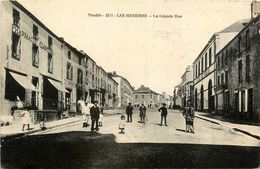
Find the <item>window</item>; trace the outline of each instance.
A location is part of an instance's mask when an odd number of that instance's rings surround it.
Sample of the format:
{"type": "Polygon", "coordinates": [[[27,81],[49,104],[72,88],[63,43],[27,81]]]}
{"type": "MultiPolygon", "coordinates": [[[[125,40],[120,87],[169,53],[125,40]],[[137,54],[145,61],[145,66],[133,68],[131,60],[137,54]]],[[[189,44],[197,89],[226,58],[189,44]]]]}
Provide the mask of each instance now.
{"type": "Polygon", "coordinates": [[[250,57],[248,54],[246,57],[246,81],[249,82],[251,80],[250,75],[250,68],[251,70],[250,61],[250,57]]]}
{"type": "Polygon", "coordinates": [[[49,73],[53,73],[53,55],[50,53],[48,53],[48,71],[49,73]]]}
{"type": "Polygon", "coordinates": [[[52,49],[53,41],[52,43],[52,39],[49,35],[48,40],[48,46],[51,50],[52,49]]]}
{"type": "Polygon", "coordinates": [[[238,63],[238,79],[239,83],[242,82],[242,60],[239,60],[238,63]]]}
{"type": "Polygon", "coordinates": [[[204,64],[203,66],[204,62],[204,58],[202,56],[201,63],[201,73],[203,72],[203,68],[204,64]]]}
{"type": "Polygon", "coordinates": [[[72,80],[73,78],[73,66],[72,68],[71,63],[68,62],[67,65],[67,69],[66,76],[68,80],[72,80]]]}
{"type": "Polygon", "coordinates": [[[198,77],[198,73],[197,68],[198,70],[197,64],[196,66],[195,73],[196,77],[198,77]]]}
{"type": "Polygon", "coordinates": [[[138,97],[138,95],[135,95],[136,100],[138,97]]]}
{"type": "Polygon", "coordinates": [[[13,8],[13,25],[18,26],[16,27],[20,27],[20,14],[17,10],[13,8]]]}
{"type": "Polygon", "coordinates": [[[249,50],[250,48],[250,42],[249,29],[246,31],[246,44],[245,44],[246,46],[246,50],[249,50]]]}
{"type": "Polygon", "coordinates": [[[221,84],[224,84],[224,73],[221,73],[221,84]]]}
{"type": "Polygon", "coordinates": [[[212,63],[212,49],[210,47],[209,52],[209,65],[213,64],[212,63]]]}
{"type": "Polygon", "coordinates": [[[143,100],[144,99],[144,95],[142,95],[143,100]]]}
{"type": "Polygon", "coordinates": [[[35,44],[33,42],[32,47],[32,64],[33,66],[38,68],[39,66],[39,47],[35,44]]]}
{"type": "Polygon", "coordinates": [[[207,52],[205,55],[205,69],[207,69],[207,61],[208,63],[207,52]]]}
{"type": "Polygon", "coordinates": [[[200,75],[200,61],[198,64],[198,75],[200,75]]]}
{"type": "Polygon", "coordinates": [[[218,85],[220,85],[220,76],[218,74],[218,85]]]}
{"type": "Polygon", "coordinates": [[[20,36],[13,32],[12,33],[12,57],[15,59],[20,60],[21,52],[21,40],[20,36]]]}
{"type": "Polygon", "coordinates": [[[225,74],[225,84],[228,85],[228,71],[226,69],[225,74]]]}
{"type": "Polygon", "coordinates": [[[228,56],[229,52],[228,54],[228,49],[227,47],[225,54],[226,54],[225,57],[225,65],[228,65],[228,56]]]}
{"type": "Polygon", "coordinates": [[[222,53],[221,56],[221,67],[225,66],[224,65],[224,53],[222,53]]]}
{"type": "Polygon", "coordinates": [[[68,51],[68,59],[71,59],[71,51],[68,51]]]}
{"type": "Polygon", "coordinates": [[[39,31],[38,33],[38,27],[35,25],[33,25],[33,36],[34,40],[38,41],[36,40],[38,40],[38,35],[39,31]]]}
{"type": "Polygon", "coordinates": [[[82,59],[83,58],[79,57],[79,65],[83,64],[82,63],[82,59]]]}
{"type": "Polygon", "coordinates": [[[78,69],[77,75],[78,73],[78,78],[77,82],[80,84],[83,84],[83,73],[81,69],[78,69]]]}
{"type": "Polygon", "coordinates": [[[238,52],[240,55],[241,51],[241,37],[239,37],[238,40],[238,52]]]}
{"type": "MultiPolygon", "coordinates": [[[[52,53],[48,53],[48,71],[49,73],[53,73],[53,54],[52,53]]],[[[49,49],[53,50],[52,49],[52,39],[49,35],[48,38],[48,45],[49,49]]]]}
{"type": "Polygon", "coordinates": [[[152,98],[152,95],[150,95],[150,98],[152,98]]]}

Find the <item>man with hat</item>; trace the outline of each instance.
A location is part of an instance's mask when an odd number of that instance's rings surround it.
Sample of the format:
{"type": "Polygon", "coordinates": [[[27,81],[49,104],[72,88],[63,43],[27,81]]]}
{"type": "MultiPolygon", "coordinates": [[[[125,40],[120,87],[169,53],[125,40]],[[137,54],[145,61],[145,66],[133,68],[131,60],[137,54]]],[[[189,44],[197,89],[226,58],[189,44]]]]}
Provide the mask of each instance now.
{"type": "Polygon", "coordinates": [[[130,102],[129,104],[126,108],[127,120],[127,122],[132,122],[132,121],[133,107],[130,102]]]}
{"type": "Polygon", "coordinates": [[[166,106],[166,105],[164,102],[162,107],[157,110],[160,112],[161,112],[161,121],[160,125],[162,126],[163,120],[164,118],[164,123],[166,127],[167,125],[167,121],[166,120],[168,112],[166,106]]]}
{"type": "Polygon", "coordinates": [[[92,120],[91,125],[91,131],[94,131],[94,127],[95,125],[95,130],[97,131],[99,130],[98,125],[99,118],[100,114],[100,110],[97,104],[99,103],[96,101],[94,103],[94,106],[90,108],[91,122],[92,120]]]}

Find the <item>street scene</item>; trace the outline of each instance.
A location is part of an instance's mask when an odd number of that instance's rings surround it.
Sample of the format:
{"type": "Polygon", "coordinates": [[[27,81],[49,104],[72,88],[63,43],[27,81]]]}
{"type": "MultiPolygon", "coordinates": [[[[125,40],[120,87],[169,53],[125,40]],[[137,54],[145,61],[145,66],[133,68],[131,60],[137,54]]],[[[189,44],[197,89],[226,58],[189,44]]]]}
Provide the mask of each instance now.
{"type": "Polygon", "coordinates": [[[232,1],[228,0],[164,1],[121,1],[115,0],[101,1],[83,0],[37,1],[21,0],[15,1],[5,0],[0,2],[0,124],[1,154],[0,169],[35,169],[66,168],[73,169],[96,168],[260,168],[260,4],[259,0],[232,1]]]}
{"type": "Polygon", "coordinates": [[[142,167],[154,168],[161,167],[165,168],[172,167],[228,167],[255,167],[258,165],[259,149],[259,140],[208,121],[197,118],[195,120],[195,134],[185,132],[185,121],[181,112],[170,110],[167,118],[168,126],[160,126],[160,113],[156,110],[148,110],[146,124],[140,123],[139,113],[135,110],[133,114],[133,119],[132,123],[128,122],[125,127],[125,134],[121,134],[118,126],[120,122],[120,114],[104,116],[103,125],[98,132],[91,132],[90,127],[83,128],[81,120],[71,124],[44,131],[40,131],[23,137],[9,140],[2,142],[2,164],[8,168],[92,168],[101,168],[105,167],[128,168],[142,167]],[[55,150],[50,152],[49,150],[55,150]]]}

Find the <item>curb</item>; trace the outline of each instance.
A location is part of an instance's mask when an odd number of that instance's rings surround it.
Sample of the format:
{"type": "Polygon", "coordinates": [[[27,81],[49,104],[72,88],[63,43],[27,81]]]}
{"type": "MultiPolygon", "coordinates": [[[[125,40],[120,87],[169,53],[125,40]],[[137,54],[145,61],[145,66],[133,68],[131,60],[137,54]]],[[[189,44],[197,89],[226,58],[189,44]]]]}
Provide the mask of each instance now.
{"type": "Polygon", "coordinates": [[[252,134],[251,133],[244,130],[239,129],[237,128],[233,128],[233,130],[237,131],[252,137],[256,139],[260,140],[260,136],[252,134]]]}
{"type": "Polygon", "coordinates": [[[203,120],[216,124],[224,127],[230,128],[232,130],[243,133],[244,134],[252,137],[256,139],[260,140],[260,136],[256,135],[253,134],[247,131],[239,129],[239,128],[228,127],[218,122],[211,120],[210,119],[195,115],[195,117],[196,117],[203,120]]]}
{"type": "MultiPolygon", "coordinates": [[[[39,129],[34,129],[36,130],[28,131],[29,132],[15,134],[2,136],[0,139],[1,139],[1,142],[7,141],[18,138],[27,136],[31,134],[36,133],[43,130],[39,129]]],[[[61,124],[48,127],[45,131],[49,131],[47,130],[55,128],[70,124],[75,123],[80,121],[80,119],[79,119],[65,123],[61,124]]]]}
{"type": "Polygon", "coordinates": [[[199,118],[200,119],[213,123],[218,125],[222,125],[221,124],[215,121],[205,118],[204,118],[200,116],[195,115],[195,117],[199,118]]]}

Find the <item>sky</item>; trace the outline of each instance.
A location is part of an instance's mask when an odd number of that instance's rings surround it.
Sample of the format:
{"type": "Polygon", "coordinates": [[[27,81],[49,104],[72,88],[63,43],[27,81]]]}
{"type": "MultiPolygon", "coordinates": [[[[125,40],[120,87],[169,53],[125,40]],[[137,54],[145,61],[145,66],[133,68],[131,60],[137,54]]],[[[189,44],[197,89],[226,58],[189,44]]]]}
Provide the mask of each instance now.
{"type": "Polygon", "coordinates": [[[188,65],[191,65],[212,35],[214,33],[220,31],[231,24],[240,19],[250,18],[250,6],[251,0],[39,0],[19,0],[20,3],[39,19],[51,30],[57,35],[79,50],[83,50],[101,66],[108,72],[114,71],[123,76],[137,89],[142,84],[149,87],[153,90],[160,93],[164,91],[171,95],[175,86],[181,82],[181,77],[188,65]],[[146,14],[151,17],[146,18],[120,17],[90,17],[89,13],[102,15],[109,14],[146,14]],[[152,18],[156,15],[163,15],[182,16],[177,18],[152,18]]]}

